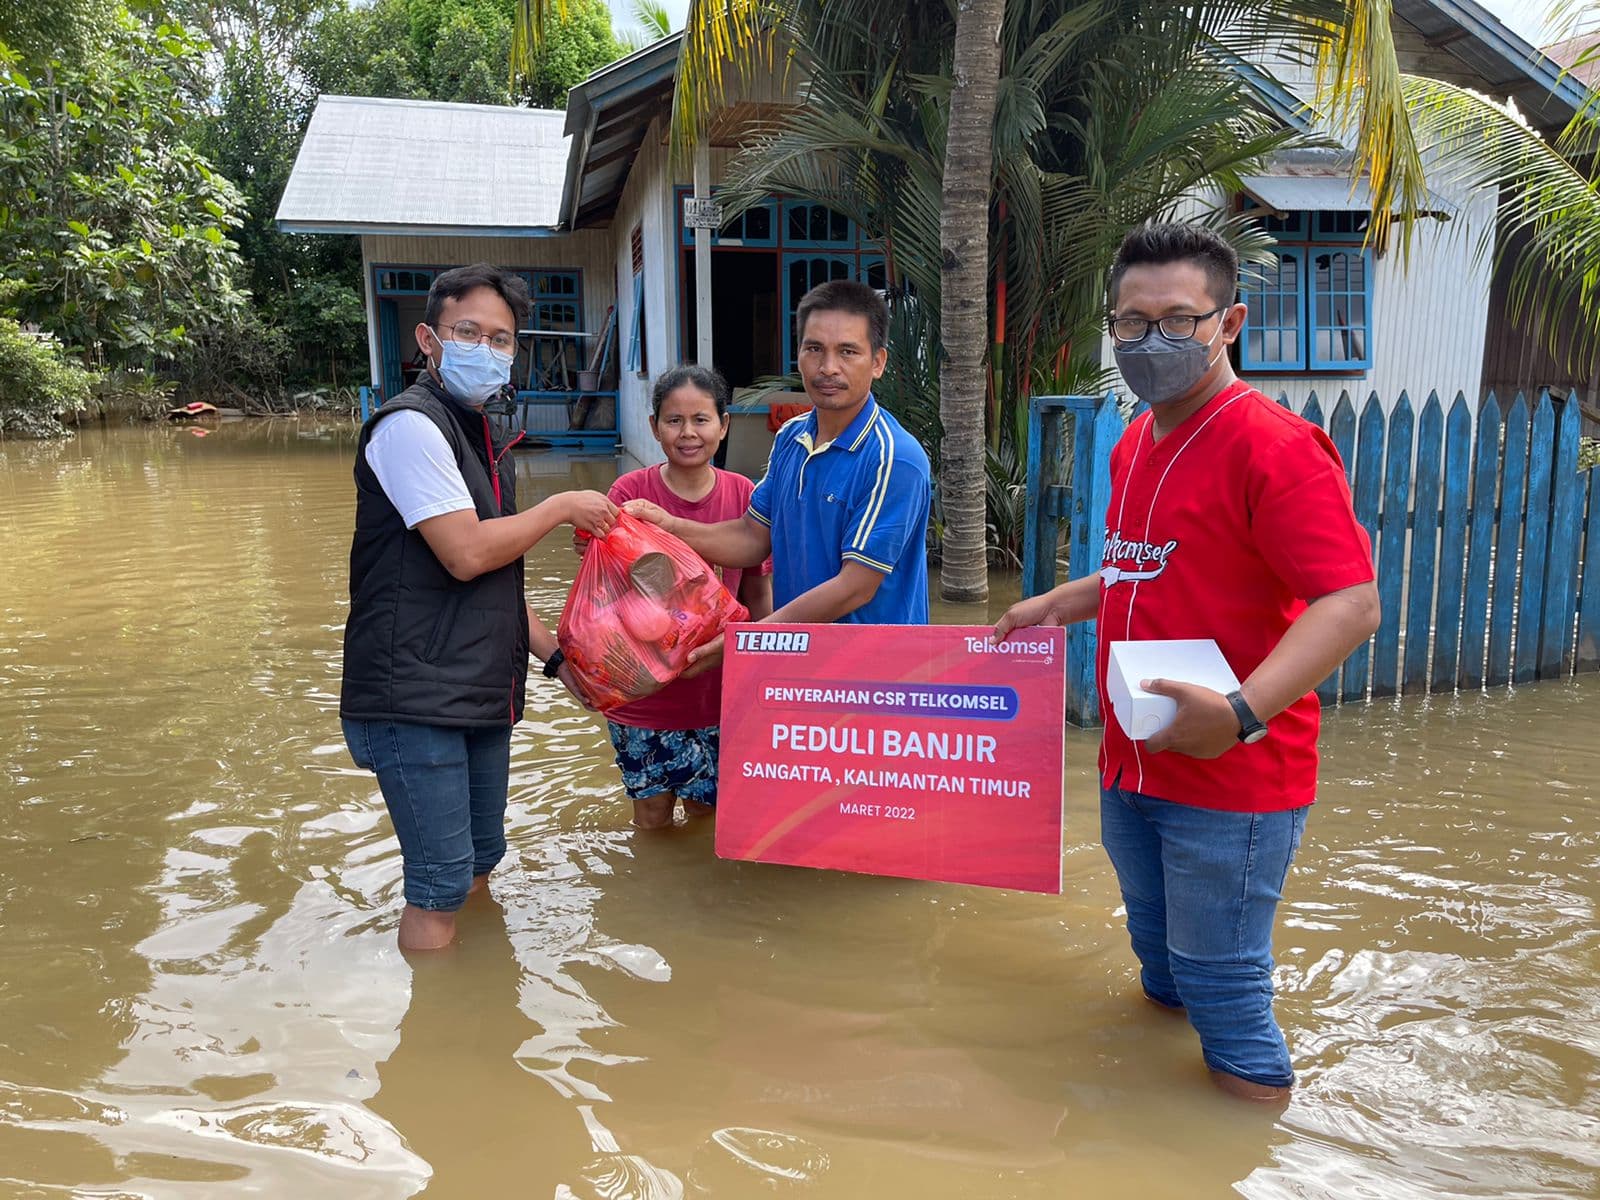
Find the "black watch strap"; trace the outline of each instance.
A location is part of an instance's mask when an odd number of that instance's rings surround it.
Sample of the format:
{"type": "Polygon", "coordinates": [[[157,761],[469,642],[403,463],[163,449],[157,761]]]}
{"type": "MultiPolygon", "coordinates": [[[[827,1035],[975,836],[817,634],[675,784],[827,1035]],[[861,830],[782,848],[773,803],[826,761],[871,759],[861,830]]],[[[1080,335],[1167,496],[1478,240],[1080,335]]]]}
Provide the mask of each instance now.
{"type": "Polygon", "coordinates": [[[1267,727],[1255,714],[1239,689],[1227,694],[1226,698],[1232,707],[1240,723],[1239,741],[1249,744],[1260,740],[1267,731],[1267,727]]]}
{"type": "Polygon", "coordinates": [[[558,647],[544,663],[542,670],[545,677],[554,679],[565,661],[564,652],[558,647]]]}

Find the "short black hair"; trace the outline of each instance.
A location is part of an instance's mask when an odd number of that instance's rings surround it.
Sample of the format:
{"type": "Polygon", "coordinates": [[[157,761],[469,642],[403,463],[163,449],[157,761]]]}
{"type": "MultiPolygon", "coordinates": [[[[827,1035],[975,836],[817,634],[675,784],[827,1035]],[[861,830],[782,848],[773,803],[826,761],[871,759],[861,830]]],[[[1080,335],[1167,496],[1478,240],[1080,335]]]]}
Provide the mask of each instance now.
{"type": "Polygon", "coordinates": [[[1117,252],[1110,272],[1108,297],[1114,305],[1121,279],[1128,268],[1139,265],[1160,265],[1186,261],[1195,263],[1205,269],[1210,297],[1220,306],[1232,305],[1238,292],[1239,260],[1235,250],[1215,232],[1198,226],[1180,223],[1148,223],[1136,227],[1127,234],[1117,252]]]}
{"type": "Polygon", "coordinates": [[[731,390],[725,378],[716,370],[696,364],[683,363],[673,367],[661,374],[654,383],[651,399],[651,416],[657,419],[665,399],[678,388],[689,385],[713,397],[718,417],[726,416],[731,400],[731,390]]]}
{"type": "Polygon", "coordinates": [[[424,312],[424,323],[435,328],[445,301],[459,298],[479,288],[488,288],[495,291],[511,308],[516,329],[520,330],[527,325],[531,304],[527,283],[521,276],[486,263],[479,263],[443,271],[437,276],[429,289],[424,312]]]}
{"type": "Polygon", "coordinates": [[[865,317],[868,321],[871,349],[875,352],[887,348],[889,313],[887,304],[880,293],[866,284],[849,280],[833,280],[815,286],[804,295],[796,310],[796,337],[802,337],[811,313],[822,311],[835,311],[865,317]]]}

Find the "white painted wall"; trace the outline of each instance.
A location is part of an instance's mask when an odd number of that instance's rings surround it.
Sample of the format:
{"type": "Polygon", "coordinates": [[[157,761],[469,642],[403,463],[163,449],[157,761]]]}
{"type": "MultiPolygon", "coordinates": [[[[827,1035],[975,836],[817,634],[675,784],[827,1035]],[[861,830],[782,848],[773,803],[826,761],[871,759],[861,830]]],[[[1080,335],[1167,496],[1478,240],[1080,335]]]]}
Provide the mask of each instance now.
{"type": "MultiPolygon", "coordinates": [[[[1430,179],[1430,190],[1455,208],[1455,218],[1447,222],[1427,219],[1414,232],[1409,259],[1401,251],[1397,229],[1385,254],[1375,255],[1373,265],[1372,336],[1373,368],[1348,375],[1325,372],[1275,375],[1252,372],[1241,376],[1270,396],[1288,395],[1292,409],[1298,413],[1314,391],[1328,415],[1342,391],[1348,391],[1358,410],[1375,391],[1387,413],[1405,390],[1417,409],[1435,389],[1446,406],[1461,392],[1475,413],[1482,382],[1486,327],[1489,319],[1492,253],[1480,253],[1480,240],[1493,221],[1496,201],[1492,193],[1473,193],[1439,179],[1430,179]]],[[[1113,370],[1113,386],[1120,394],[1126,387],[1115,371],[1109,334],[1102,342],[1102,361],[1113,370]]],[[[1216,198],[1196,196],[1193,208],[1178,217],[1192,216],[1216,198]]]]}
{"type": "Polygon", "coordinates": [[[649,428],[649,396],[652,377],[677,361],[678,300],[673,238],[675,234],[672,192],[662,125],[658,121],[647,131],[606,235],[610,238],[619,295],[619,348],[623,367],[619,382],[618,423],[625,451],[646,465],[665,459],[649,428]],[[633,321],[631,233],[637,224],[642,230],[644,258],[644,319],[647,351],[644,371],[635,373],[626,368],[633,321]]]}

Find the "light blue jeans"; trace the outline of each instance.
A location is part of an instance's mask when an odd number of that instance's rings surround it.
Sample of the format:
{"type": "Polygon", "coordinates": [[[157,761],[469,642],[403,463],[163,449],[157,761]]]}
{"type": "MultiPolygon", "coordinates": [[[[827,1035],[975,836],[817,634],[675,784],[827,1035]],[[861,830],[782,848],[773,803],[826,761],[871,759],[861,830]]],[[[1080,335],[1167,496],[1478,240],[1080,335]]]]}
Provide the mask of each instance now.
{"type": "Polygon", "coordinates": [[[1183,1008],[1198,1033],[1207,1066],[1257,1084],[1280,1088],[1294,1081],[1286,1042],[1273,1016],[1271,935],[1280,894],[1305,828],[1307,808],[1261,813],[1222,811],[1161,800],[1123,789],[1119,781],[1101,790],[1102,841],[1115,869],[1127,912],[1128,929],[1146,994],[1160,1004],[1183,1008]]]}

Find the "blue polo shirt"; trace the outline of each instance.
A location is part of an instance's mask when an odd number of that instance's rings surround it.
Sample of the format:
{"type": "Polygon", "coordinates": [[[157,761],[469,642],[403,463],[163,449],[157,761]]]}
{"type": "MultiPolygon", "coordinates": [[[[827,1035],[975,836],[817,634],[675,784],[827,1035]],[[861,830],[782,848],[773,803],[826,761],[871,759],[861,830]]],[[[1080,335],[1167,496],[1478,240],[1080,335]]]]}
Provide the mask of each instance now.
{"type": "Polygon", "coordinates": [[[774,605],[780,607],[839,574],[845,559],[860,562],[886,576],[871,601],[839,621],[868,624],[927,624],[929,619],[926,541],[931,495],[930,462],[919,443],[871,397],[845,431],[832,441],[818,446],[816,411],[790,420],[777,432],[765,476],[753,491],[748,515],[771,529],[774,605]]]}

